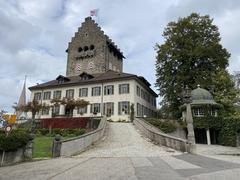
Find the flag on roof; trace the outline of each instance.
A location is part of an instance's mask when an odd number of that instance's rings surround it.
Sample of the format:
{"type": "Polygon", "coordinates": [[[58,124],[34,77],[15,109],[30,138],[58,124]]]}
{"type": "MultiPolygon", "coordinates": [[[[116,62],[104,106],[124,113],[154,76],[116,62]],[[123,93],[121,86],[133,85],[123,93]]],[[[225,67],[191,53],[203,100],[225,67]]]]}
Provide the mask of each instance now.
{"type": "Polygon", "coordinates": [[[98,13],[99,9],[94,9],[90,11],[90,16],[94,16],[97,17],[98,15],[98,13]]]}

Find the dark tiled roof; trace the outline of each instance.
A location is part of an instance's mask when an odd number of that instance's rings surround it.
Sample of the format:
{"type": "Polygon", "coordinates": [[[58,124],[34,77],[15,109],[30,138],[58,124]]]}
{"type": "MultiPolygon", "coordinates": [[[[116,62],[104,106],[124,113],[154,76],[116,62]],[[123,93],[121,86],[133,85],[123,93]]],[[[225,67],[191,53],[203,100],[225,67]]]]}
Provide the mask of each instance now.
{"type": "Polygon", "coordinates": [[[89,76],[85,73],[81,73],[83,74],[76,76],[71,76],[66,78],[69,80],[65,81],[64,82],[65,77],[61,75],[56,78],[58,79],[50,81],[49,81],[45,83],[39,84],[35,86],[29,87],[30,90],[50,88],[59,87],[61,87],[73,85],[81,85],[106,82],[111,82],[120,80],[135,79],[144,86],[148,89],[149,89],[152,94],[156,96],[158,95],[150,88],[150,83],[148,83],[144,78],[144,81],[142,76],[138,77],[137,75],[126,73],[118,72],[110,70],[108,70],[108,71],[104,73],[94,74],[89,76]],[[84,79],[82,75],[86,75],[91,78],[84,79]],[[62,77],[63,81],[59,82],[59,77],[62,77]]]}

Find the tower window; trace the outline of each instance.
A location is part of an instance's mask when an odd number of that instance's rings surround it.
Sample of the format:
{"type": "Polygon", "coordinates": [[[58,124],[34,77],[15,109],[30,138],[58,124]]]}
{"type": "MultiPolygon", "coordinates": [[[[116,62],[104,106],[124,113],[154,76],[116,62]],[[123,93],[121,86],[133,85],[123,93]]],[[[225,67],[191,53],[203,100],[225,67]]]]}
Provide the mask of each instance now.
{"type": "Polygon", "coordinates": [[[90,50],[93,50],[95,48],[94,45],[91,45],[90,48],[90,50]]]}
{"type": "Polygon", "coordinates": [[[87,51],[88,50],[88,46],[85,46],[84,49],[84,51],[87,51]]]}
{"type": "Polygon", "coordinates": [[[82,50],[82,47],[79,47],[78,50],[78,52],[82,52],[83,48],[82,50]]]}

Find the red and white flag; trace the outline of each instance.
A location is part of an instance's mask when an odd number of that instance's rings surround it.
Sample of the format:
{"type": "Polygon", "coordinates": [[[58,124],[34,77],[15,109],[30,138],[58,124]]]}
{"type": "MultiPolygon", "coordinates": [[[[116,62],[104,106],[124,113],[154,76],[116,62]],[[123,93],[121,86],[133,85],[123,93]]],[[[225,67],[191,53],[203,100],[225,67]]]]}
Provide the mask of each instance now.
{"type": "Polygon", "coordinates": [[[98,15],[98,13],[99,9],[94,9],[90,11],[90,16],[94,16],[97,17],[98,15]]]}

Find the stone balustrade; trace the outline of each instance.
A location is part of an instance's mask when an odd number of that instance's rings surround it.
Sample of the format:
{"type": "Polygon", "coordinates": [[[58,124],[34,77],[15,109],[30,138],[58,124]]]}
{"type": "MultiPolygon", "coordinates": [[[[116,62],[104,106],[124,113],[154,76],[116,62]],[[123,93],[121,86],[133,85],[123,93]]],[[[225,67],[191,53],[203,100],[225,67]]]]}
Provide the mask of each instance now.
{"type": "Polygon", "coordinates": [[[171,136],[167,134],[160,132],[158,128],[155,127],[149,123],[142,119],[136,118],[135,119],[133,122],[135,126],[143,135],[156,143],[157,143],[160,145],[169,147],[179,151],[186,152],[190,152],[189,147],[188,141],[187,140],[171,136]]]}
{"type": "Polygon", "coordinates": [[[53,157],[64,156],[71,156],[79,153],[85,150],[91,145],[99,140],[103,137],[107,123],[107,121],[106,117],[102,117],[101,120],[97,129],[93,131],[82,135],[77,137],[72,138],[65,140],[62,141],[57,139],[53,141],[53,150],[52,148],[53,157]]]}

